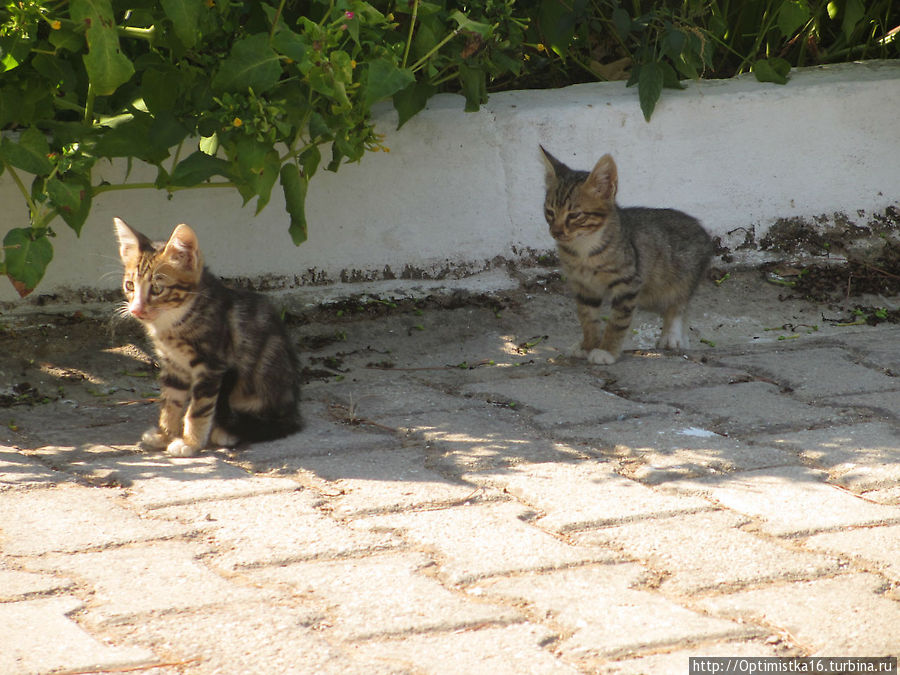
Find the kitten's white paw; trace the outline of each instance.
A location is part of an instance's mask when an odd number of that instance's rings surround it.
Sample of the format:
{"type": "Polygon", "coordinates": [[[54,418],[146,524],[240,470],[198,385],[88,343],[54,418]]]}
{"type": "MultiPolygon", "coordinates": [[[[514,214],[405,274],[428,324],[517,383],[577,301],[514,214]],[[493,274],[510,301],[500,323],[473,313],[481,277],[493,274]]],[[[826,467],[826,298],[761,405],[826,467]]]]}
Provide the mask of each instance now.
{"type": "Polygon", "coordinates": [[[687,341],[681,334],[672,332],[673,333],[663,333],[660,337],[656,344],[657,348],[664,349],[678,350],[685,349],[688,347],[687,341]]]}
{"type": "Polygon", "coordinates": [[[590,351],[587,355],[587,359],[590,363],[600,365],[608,365],[614,363],[618,358],[606,350],[595,348],[590,351]]]}
{"type": "Polygon", "coordinates": [[[220,427],[215,427],[210,434],[210,440],[211,444],[221,447],[231,448],[237,445],[240,439],[237,436],[226,431],[220,427]]]}
{"type": "Polygon", "coordinates": [[[160,450],[166,447],[169,441],[169,440],[159,429],[154,427],[144,432],[141,438],[141,445],[145,448],[151,450],[160,450]]]}
{"type": "Polygon", "coordinates": [[[201,449],[201,448],[187,444],[183,439],[177,438],[169,443],[166,449],[167,454],[177,457],[192,457],[197,455],[201,449]]]}

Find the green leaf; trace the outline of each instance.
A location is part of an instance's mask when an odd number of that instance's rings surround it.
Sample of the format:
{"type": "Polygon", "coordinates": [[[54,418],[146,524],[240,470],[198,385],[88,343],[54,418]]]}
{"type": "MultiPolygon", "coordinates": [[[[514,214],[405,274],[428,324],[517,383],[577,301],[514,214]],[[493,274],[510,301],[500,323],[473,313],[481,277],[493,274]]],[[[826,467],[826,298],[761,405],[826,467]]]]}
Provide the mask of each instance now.
{"type": "Polygon", "coordinates": [[[664,88],[677,89],[681,90],[687,88],[681,82],[675,69],[668,62],[661,62],[659,65],[663,68],[663,84],[664,88]]]}
{"type": "Polygon", "coordinates": [[[627,10],[626,10],[618,6],[612,13],[612,21],[618,35],[622,38],[626,38],[631,31],[632,25],[632,20],[627,10]]]}
{"type": "Polygon", "coordinates": [[[461,62],[459,66],[459,76],[462,92],[466,99],[465,112],[477,112],[480,108],[480,104],[487,102],[486,80],[486,76],[483,70],[478,67],[473,67],[461,62]]]}
{"type": "Polygon", "coordinates": [[[141,95],[149,111],[154,114],[173,110],[178,102],[180,94],[180,82],[181,74],[174,68],[161,69],[157,68],[148,68],[144,72],[141,82],[141,95]]]}
{"type": "Polygon", "coordinates": [[[14,228],[7,233],[3,241],[3,245],[5,252],[5,266],[6,272],[21,298],[32,292],[44,275],[46,268],[53,256],[53,248],[45,232],[38,236],[29,228],[14,228]]]}
{"type": "Polygon", "coordinates": [[[367,107],[378,101],[388,98],[415,82],[415,75],[407,68],[401,68],[384,58],[371,61],[368,68],[364,102],[367,107]]]}
{"type": "Polygon", "coordinates": [[[161,4],[166,15],[172,22],[175,34],[184,46],[189,49],[195,46],[200,36],[200,32],[198,24],[201,15],[201,11],[204,5],[198,0],[161,0],[161,4]]]}
{"type": "Polygon", "coordinates": [[[60,179],[56,177],[49,179],[46,184],[46,190],[50,200],[63,220],[79,235],[91,208],[92,192],[90,181],[84,176],[77,175],[60,179]]]}
{"type": "Polygon", "coordinates": [[[73,20],[84,23],[87,27],[85,34],[89,50],[83,59],[94,93],[102,96],[111,95],[121,85],[128,81],[134,73],[134,67],[130,60],[121,52],[116,24],[110,0],[71,0],[71,16],[73,20]]]}
{"type": "Polygon", "coordinates": [[[187,131],[171,113],[164,113],[154,118],[144,113],[135,113],[132,119],[106,130],[94,148],[94,154],[104,157],[135,157],[156,165],[169,156],[169,149],[176,145],[187,136],[187,131]]]}
{"type": "Polygon", "coordinates": [[[777,26],[783,37],[788,38],[792,37],[797,30],[807,22],[811,17],[809,8],[805,0],[788,0],[781,5],[778,12],[777,21],[777,26]]]}
{"type": "Polygon", "coordinates": [[[853,33],[857,25],[865,16],[865,9],[862,0],[846,0],[842,25],[842,29],[845,39],[850,40],[853,33]]]}
{"type": "Polygon", "coordinates": [[[575,13],[564,4],[558,0],[542,0],[539,10],[538,21],[548,48],[560,56],[565,57],[574,38],[575,30],[575,13]]]}
{"type": "Polygon", "coordinates": [[[662,52],[673,60],[678,58],[682,53],[687,43],[685,33],[675,28],[669,28],[666,32],[662,41],[662,52]]]}
{"type": "Polygon", "coordinates": [[[308,186],[308,177],[301,175],[298,166],[292,162],[288,162],[281,167],[280,174],[280,180],[285,196],[286,209],[290,217],[290,223],[289,232],[294,244],[298,246],[307,240],[307,222],[305,212],[305,202],[308,186]]]}
{"type": "Polygon", "coordinates": [[[756,60],[752,67],[752,71],[759,82],[769,82],[784,85],[788,80],[787,76],[791,68],[790,63],[784,59],[778,58],[756,60]]]}
{"type": "Polygon", "coordinates": [[[217,74],[213,77],[212,84],[213,89],[218,92],[232,91],[237,92],[244,92],[251,87],[256,94],[261,94],[277,84],[281,75],[281,67],[278,54],[269,46],[268,34],[260,33],[236,42],[233,46],[230,54],[222,64],[217,74]]]}
{"type": "Polygon", "coordinates": [[[461,30],[473,32],[486,39],[490,37],[493,31],[492,26],[487,23],[477,22],[470,19],[458,9],[450,14],[449,18],[455,20],[461,30]]]}
{"type": "Polygon", "coordinates": [[[300,62],[304,60],[306,53],[309,46],[306,40],[300,35],[291,31],[281,30],[274,35],[272,39],[271,46],[278,52],[296,62],[300,62]]]}
{"type": "Polygon", "coordinates": [[[234,142],[226,147],[232,164],[229,173],[243,199],[245,204],[256,195],[257,199],[257,215],[269,201],[273,185],[278,177],[281,164],[277,151],[267,144],[258,141],[253,137],[241,134],[234,142]]]}
{"type": "Polygon", "coordinates": [[[427,82],[414,82],[402,90],[395,93],[393,97],[393,103],[398,115],[398,129],[426,106],[427,102],[437,91],[437,87],[427,82]]]}
{"type": "Polygon", "coordinates": [[[0,73],[11,70],[19,66],[22,62],[26,60],[30,52],[32,40],[27,39],[18,34],[0,36],[0,73]]]}
{"type": "Polygon", "coordinates": [[[172,186],[187,187],[197,185],[217,175],[229,177],[229,163],[198,150],[180,162],[176,166],[172,173],[170,181],[172,186]]]}
{"type": "Polygon", "coordinates": [[[307,180],[315,174],[321,161],[321,152],[316,144],[306,149],[299,157],[300,166],[302,167],[303,173],[307,180]]]}
{"type": "Polygon", "coordinates": [[[664,71],[660,63],[654,61],[642,64],[638,82],[640,104],[645,120],[649,122],[658,101],[662,92],[665,76],[664,71]]]}
{"type": "Polygon", "coordinates": [[[48,173],[53,169],[53,164],[48,157],[50,150],[46,135],[35,127],[30,127],[22,133],[18,143],[11,141],[9,137],[4,136],[0,145],[0,159],[14,167],[36,175],[43,175],[48,173]]]}

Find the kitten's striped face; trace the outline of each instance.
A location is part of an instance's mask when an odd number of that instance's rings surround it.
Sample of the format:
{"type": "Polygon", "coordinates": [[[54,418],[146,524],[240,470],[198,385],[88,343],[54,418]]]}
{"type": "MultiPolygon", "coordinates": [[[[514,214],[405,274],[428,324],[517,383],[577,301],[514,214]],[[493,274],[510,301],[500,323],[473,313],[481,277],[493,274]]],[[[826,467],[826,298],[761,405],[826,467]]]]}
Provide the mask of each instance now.
{"type": "Polygon", "coordinates": [[[121,313],[130,315],[144,322],[151,323],[185,306],[193,297],[193,292],[202,271],[202,261],[196,245],[196,235],[185,225],[179,225],[167,242],[153,242],[144,235],[132,229],[123,221],[117,218],[114,220],[120,247],[120,256],[125,267],[123,277],[123,291],[126,301],[121,313]]]}
{"type": "Polygon", "coordinates": [[[609,155],[604,155],[591,173],[572,170],[542,148],[547,164],[547,189],[544,208],[544,214],[549,226],[551,236],[559,242],[568,242],[578,237],[596,232],[604,226],[611,211],[615,208],[616,172],[615,164],[609,155]]]}

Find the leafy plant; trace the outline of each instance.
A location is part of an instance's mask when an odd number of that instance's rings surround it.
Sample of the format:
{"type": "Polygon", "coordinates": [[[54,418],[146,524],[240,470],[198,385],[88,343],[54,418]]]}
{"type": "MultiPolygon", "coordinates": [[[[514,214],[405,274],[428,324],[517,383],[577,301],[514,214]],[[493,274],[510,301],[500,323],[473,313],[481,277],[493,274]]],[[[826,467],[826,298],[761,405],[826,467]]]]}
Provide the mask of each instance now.
{"type": "Polygon", "coordinates": [[[370,119],[373,104],[391,98],[403,124],[442,86],[454,80],[466,97],[466,109],[476,109],[485,98],[487,78],[520,68],[518,52],[526,22],[513,16],[513,0],[486,0],[466,12],[451,0],[397,2],[390,0],[258,0],[253,2],[178,0],[72,0],[54,3],[43,0],[9,0],[0,11],[0,128],[9,130],[0,141],[0,171],[17,185],[27,207],[27,223],[5,233],[1,267],[23,297],[37,286],[53,256],[51,223],[57,216],[79,234],[97,196],[111,190],[150,188],[173,192],[190,188],[236,188],[246,204],[254,200],[257,213],[267,205],[277,182],[284,194],[293,242],[300,245],[307,237],[305,202],[310,179],[321,166],[335,172],[343,162],[359,160],[366,151],[386,150],[370,119]],[[143,161],[157,168],[153,182],[100,183],[92,173],[98,162],[118,158],[143,161]]]}
{"type": "Polygon", "coordinates": [[[603,0],[530,0],[535,19],[528,36],[533,51],[529,55],[536,63],[531,70],[531,76],[543,69],[543,80],[627,80],[629,86],[638,85],[640,105],[648,122],[664,88],[682,88],[681,80],[702,77],[730,77],[750,70],[759,81],[786,84],[791,67],[868,58],[892,58],[900,55],[900,8],[890,0],[688,0],[659,2],[603,0]]]}

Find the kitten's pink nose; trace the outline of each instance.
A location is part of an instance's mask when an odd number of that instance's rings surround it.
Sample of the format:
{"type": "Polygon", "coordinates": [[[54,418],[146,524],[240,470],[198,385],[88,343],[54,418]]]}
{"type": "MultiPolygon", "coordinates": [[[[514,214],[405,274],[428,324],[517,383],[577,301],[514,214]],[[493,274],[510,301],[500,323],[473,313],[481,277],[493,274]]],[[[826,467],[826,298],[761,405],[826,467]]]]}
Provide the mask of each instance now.
{"type": "Polygon", "coordinates": [[[148,315],[146,308],[142,305],[134,305],[136,306],[131,306],[129,310],[132,315],[137,318],[140,319],[146,318],[148,315]]]}

